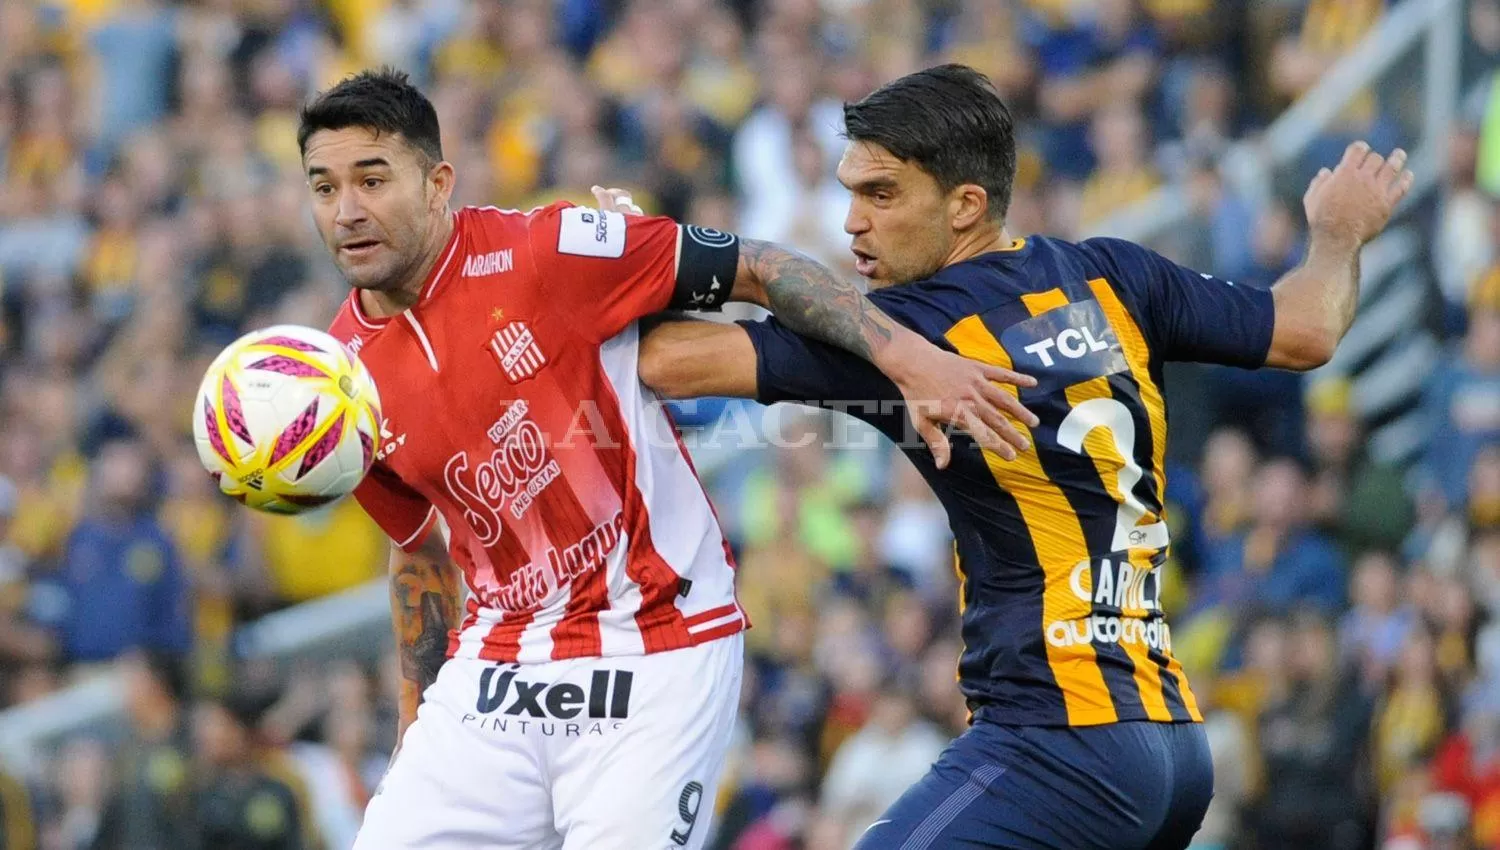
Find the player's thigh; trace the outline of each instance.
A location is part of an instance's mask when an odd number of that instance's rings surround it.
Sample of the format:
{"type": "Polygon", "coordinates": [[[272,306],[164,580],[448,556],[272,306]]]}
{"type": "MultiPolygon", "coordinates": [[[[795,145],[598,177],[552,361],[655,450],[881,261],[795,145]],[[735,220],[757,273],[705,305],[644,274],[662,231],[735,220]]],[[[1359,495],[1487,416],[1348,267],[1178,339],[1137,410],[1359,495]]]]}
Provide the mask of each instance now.
{"type": "Polygon", "coordinates": [[[931,848],[1029,850],[1126,850],[1143,847],[1161,822],[1159,793],[1137,787],[1131,776],[1140,776],[1142,785],[1150,785],[1152,770],[1100,745],[1100,734],[1079,735],[1077,731],[1003,727],[978,722],[945,751],[931,770],[867,829],[856,846],[860,850],[927,850],[931,848]]]}
{"type": "Polygon", "coordinates": [[[406,732],[399,754],[368,804],[354,850],[554,850],[561,845],[552,823],[549,791],[543,781],[539,750],[527,738],[489,735],[471,722],[477,695],[477,664],[450,660],[426,695],[416,720],[406,732]]]}
{"type": "Polygon", "coordinates": [[[697,647],[633,659],[603,659],[600,664],[629,664],[633,680],[627,718],[604,735],[559,741],[552,767],[555,820],[566,850],[653,850],[657,848],[703,848],[710,830],[713,806],[729,748],[739,700],[743,660],[743,637],[737,635],[697,647]]]}

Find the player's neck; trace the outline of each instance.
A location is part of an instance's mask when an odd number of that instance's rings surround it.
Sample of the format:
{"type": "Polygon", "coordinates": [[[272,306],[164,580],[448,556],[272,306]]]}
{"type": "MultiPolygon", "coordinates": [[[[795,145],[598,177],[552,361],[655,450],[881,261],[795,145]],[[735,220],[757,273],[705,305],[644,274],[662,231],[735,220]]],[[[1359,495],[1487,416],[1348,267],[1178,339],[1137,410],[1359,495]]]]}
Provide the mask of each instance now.
{"type": "Polygon", "coordinates": [[[955,241],[945,266],[965,261],[984,254],[1010,248],[1014,242],[1003,224],[995,227],[985,226],[960,234],[955,241]]]}
{"type": "Polygon", "coordinates": [[[388,290],[358,289],[361,309],[372,318],[387,318],[401,313],[417,304],[430,274],[437,263],[452,234],[454,226],[454,217],[451,212],[445,210],[441,223],[434,230],[420,262],[414,267],[410,275],[398,287],[388,290]]]}

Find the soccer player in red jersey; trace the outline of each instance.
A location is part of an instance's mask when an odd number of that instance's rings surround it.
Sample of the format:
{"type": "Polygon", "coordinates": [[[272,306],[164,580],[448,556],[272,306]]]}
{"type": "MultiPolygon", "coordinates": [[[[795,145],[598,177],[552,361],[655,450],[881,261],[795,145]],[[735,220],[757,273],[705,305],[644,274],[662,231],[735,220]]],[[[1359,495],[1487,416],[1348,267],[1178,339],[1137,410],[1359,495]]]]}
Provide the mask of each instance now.
{"type": "Polygon", "coordinates": [[[443,159],[434,107],[400,73],[367,71],[321,94],[303,111],[299,137],[317,228],[353,290],[329,330],[369,368],[381,391],[384,419],[372,469],[354,496],[392,539],[392,604],[403,675],[397,755],[367,810],[357,848],[637,848],[702,846],[737,707],[746,619],[735,598],[733,560],[711,506],[670,423],[637,377],[638,319],[668,308],[713,309],[727,300],[753,300],[773,310],[787,325],[868,359],[921,405],[913,423],[940,455],[948,449],[939,424],[958,424],[1004,457],[1027,445],[1006,417],[1029,423],[1031,415],[992,381],[1030,383],[1012,372],[957,357],[894,323],[855,288],[812,261],[776,246],[658,218],[557,204],[524,212],[486,207],[448,208],[455,172],[443,159]]]}

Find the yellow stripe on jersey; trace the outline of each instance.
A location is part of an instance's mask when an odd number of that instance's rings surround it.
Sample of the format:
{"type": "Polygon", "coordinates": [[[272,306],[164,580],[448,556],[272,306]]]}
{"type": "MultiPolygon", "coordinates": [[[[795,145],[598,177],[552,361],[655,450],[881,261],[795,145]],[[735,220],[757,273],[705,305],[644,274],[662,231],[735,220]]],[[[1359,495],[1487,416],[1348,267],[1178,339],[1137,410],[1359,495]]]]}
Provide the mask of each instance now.
{"type": "MultiPolygon", "coordinates": [[[[1080,521],[1060,489],[1044,472],[1033,440],[1032,447],[1010,462],[987,450],[983,454],[996,483],[1014,497],[1044,572],[1043,629],[1047,623],[1089,617],[1091,605],[1072,592],[1069,579],[1074,566],[1090,558],[1080,521]]],[[[1118,716],[1091,642],[1077,642],[1063,648],[1045,641],[1048,663],[1062,693],[1070,726],[1117,722],[1118,716]]],[[[960,320],[945,336],[961,355],[1004,368],[1012,368],[1011,358],[977,315],[960,320]]],[[[1029,427],[1013,421],[1018,431],[1030,441],[1029,427]]],[[[1047,303],[1046,298],[1037,297],[1038,306],[1047,303]]]]}
{"type": "Polygon", "coordinates": [[[1069,303],[1066,294],[1059,287],[1042,292],[1028,293],[1021,296],[1021,300],[1033,317],[1055,308],[1065,306],[1069,303]]]}
{"type": "MultiPolygon", "coordinates": [[[[1164,399],[1150,373],[1150,352],[1142,332],[1109,283],[1103,279],[1089,280],[1089,285],[1121,344],[1132,374],[1137,384],[1141,402],[1146,409],[1151,428],[1153,449],[1152,468],[1156,481],[1159,498],[1165,501],[1165,452],[1167,436],[1164,399]]],[[[1142,684],[1141,691],[1149,714],[1156,719],[1153,701],[1162,697],[1161,679],[1156,665],[1148,659],[1145,646],[1138,643],[1124,643],[1137,667],[1136,680],[1141,683],[1143,669],[1150,667],[1149,675],[1156,683],[1150,691],[1142,684]]],[[[1185,707],[1194,720],[1202,720],[1195,697],[1177,660],[1166,653],[1169,659],[1168,668],[1176,677],[1185,707]]],[[[1138,568],[1148,567],[1149,561],[1137,562],[1136,556],[1131,558],[1138,568]]],[[[1100,475],[1108,487],[1114,480],[1114,476],[1100,475]]],[[[1148,516],[1147,521],[1155,521],[1161,518],[1148,516]]],[[[1167,712],[1163,702],[1160,711],[1167,712]]]]}

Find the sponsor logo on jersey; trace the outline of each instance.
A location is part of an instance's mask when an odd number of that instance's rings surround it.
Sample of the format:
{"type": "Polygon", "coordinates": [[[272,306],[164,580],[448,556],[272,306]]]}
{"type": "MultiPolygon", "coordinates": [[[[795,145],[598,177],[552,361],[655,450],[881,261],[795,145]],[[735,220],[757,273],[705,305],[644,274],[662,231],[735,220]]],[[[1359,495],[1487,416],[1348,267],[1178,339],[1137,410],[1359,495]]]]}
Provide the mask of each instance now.
{"type": "Polygon", "coordinates": [[[1070,605],[1091,613],[1072,618],[1055,620],[1046,626],[1045,633],[1048,644],[1061,648],[1096,642],[1104,644],[1144,644],[1159,652],[1170,652],[1170,632],[1163,618],[1160,602],[1160,568],[1141,569],[1124,558],[1108,558],[1081,562],[1068,575],[1069,588],[1078,602],[1070,605]]]}
{"type": "Polygon", "coordinates": [[[626,670],[593,670],[586,686],[570,682],[555,683],[533,682],[522,678],[518,667],[488,667],[481,675],[474,713],[465,713],[460,722],[493,731],[571,737],[598,735],[621,728],[629,717],[634,673],[626,670]]]}
{"type": "Polygon", "coordinates": [[[601,211],[584,207],[571,207],[561,211],[557,252],[562,254],[613,259],[623,257],[626,241],[626,219],[622,213],[610,211],[601,211]]]}
{"type": "Polygon", "coordinates": [[[381,446],[374,457],[378,461],[382,461],[387,458],[406,442],[407,436],[405,432],[395,436],[390,428],[390,421],[383,417],[380,424],[380,434],[381,446]]]}
{"type": "Polygon", "coordinates": [[[532,378],[548,362],[529,326],[523,321],[511,321],[494,333],[487,346],[510,381],[516,383],[532,378]]]}
{"type": "Polygon", "coordinates": [[[520,678],[521,670],[513,667],[487,667],[481,675],[475,711],[480,714],[499,714],[537,719],[628,719],[634,672],[623,670],[593,670],[587,689],[576,683],[539,683],[520,678]]]}
{"type": "Polygon", "coordinates": [[[483,254],[467,255],[460,276],[465,278],[495,275],[511,271],[513,267],[512,249],[504,249],[483,254]]]}
{"type": "Polygon", "coordinates": [[[507,612],[522,612],[536,610],[555,591],[568,585],[580,576],[601,566],[620,543],[623,536],[623,514],[618,510],[611,519],[597,525],[581,539],[559,551],[556,547],[549,548],[544,561],[532,561],[517,569],[494,595],[494,605],[507,612]]]}
{"type": "Polygon", "coordinates": [[[1121,345],[1100,306],[1095,301],[1083,301],[1058,307],[1005,329],[1000,337],[1002,345],[1010,355],[1017,371],[1038,377],[1040,386],[1032,392],[1045,392],[1095,378],[1128,371],[1128,366],[1121,345]]]}
{"type": "Polygon", "coordinates": [[[444,466],[444,479],[450,493],[464,508],[465,517],[481,544],[487,547],[499,541],[502,531],[502,510],[514,520],[521,520],[546,488],[562,477],[561,464],[550,454],[543,431],[529,415],[529,405],[523,400],[517,400],[509,406],[501,418],[488,429],[487,435],[496,446],[490,456],[476,465],[471,474],[469,452],[461,451],[451,457],[444,466]]]}

